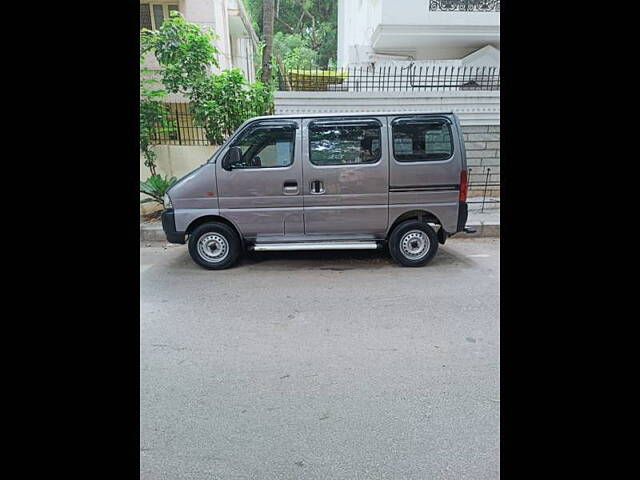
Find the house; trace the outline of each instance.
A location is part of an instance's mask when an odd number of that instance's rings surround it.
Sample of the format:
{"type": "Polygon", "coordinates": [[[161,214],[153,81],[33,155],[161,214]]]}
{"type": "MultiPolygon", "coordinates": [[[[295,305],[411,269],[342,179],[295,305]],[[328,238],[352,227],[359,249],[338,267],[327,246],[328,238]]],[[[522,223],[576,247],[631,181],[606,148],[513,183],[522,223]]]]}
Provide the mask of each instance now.
{"type": "Polygon", "coordinates": [[[499,66],[500,32],[500,0],[338,0],[338,47],[337,58],[339,66],[368,63],[411,62],[415,64],[499,66]]]}
{"type": "MultiPolygon", "coordinates": [[[[254,61],[258,46],[258,38],[251,24],[249,17],[241,0],[157,0],[152,2],[140,1],[140,28],[157,29],[169,16],[171,11],[179,11],[190,22],[213,29],[218,37],[214,43],[219,52],[218,59],[220,65],[219,69],[212,69],[216,73],[223,70],[240,68],[249,82],[254,82],[256,78],[255,63],[254,61]]],[[[149,57],[144,65],[152,70],[159,68],[153,57],[149,57]]]]}

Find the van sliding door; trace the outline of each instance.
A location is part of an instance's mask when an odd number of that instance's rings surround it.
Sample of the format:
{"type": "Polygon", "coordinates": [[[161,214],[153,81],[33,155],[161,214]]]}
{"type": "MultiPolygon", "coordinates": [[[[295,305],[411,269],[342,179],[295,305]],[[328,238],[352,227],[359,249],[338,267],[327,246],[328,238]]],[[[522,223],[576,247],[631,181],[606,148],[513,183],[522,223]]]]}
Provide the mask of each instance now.
{"type": "Polygon", "coordinates": [[[388,219],[388,153],[386,129],[386,117],[346,117],[334,118],[307,119],[303,121],[303,181],[305,234],[360,234],[381,235],[386,231],[388,219]]]}

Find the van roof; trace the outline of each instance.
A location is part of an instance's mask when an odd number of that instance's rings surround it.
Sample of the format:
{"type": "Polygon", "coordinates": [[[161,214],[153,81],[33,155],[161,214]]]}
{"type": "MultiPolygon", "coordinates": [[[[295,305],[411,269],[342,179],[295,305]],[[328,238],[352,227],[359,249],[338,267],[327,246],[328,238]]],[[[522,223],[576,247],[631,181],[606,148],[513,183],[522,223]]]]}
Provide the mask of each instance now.
{"type": "Polygon", "coordinates": [[[410,115],[455,115],[455,113],[451,111],[440,111],[436,112],[432,111],[428,112],[419,111],[383,112],[372,112],[367,111],[363,112],[336,112],[314,113],[307,114],[303,113],[285,114],[254,117],[250,119],[251,121],[269,119],[286,119],[309,118],[332,117],[372,116],[387,116],[410,115]]]}

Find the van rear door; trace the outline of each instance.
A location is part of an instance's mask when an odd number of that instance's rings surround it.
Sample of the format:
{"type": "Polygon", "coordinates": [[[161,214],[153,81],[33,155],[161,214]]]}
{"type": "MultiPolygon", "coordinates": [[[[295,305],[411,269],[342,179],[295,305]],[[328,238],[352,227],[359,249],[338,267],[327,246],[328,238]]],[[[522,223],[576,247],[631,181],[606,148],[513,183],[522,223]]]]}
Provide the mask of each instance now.
{"type": "Polygon", "coordinates": [[[412,114],[389,116],[390,157],[389,212],[391,221],[408,210],[423,210],[434,214],[440,221],[447,232],[455,232],[457,227],[461,173],[464,162],[463,140],[457,123],[453,114],[432,114],[412,114]]]}

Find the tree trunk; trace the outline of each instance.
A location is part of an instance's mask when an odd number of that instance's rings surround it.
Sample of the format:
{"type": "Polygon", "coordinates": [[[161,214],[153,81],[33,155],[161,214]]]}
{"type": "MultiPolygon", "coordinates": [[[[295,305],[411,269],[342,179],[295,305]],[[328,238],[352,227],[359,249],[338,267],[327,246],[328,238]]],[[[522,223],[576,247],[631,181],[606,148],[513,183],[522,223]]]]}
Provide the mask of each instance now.
{"type": "Polygon", "coordinates": [[[275,11],[274,6],[274,0],[263,0],[263,39],[265,43],[262,61],[262,82],[268,85],[271,81],[271,62],[273,42],[274,18],[275,11]]]}

